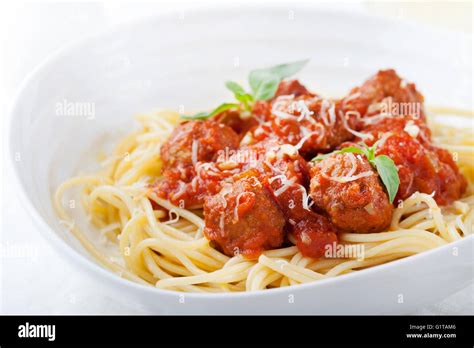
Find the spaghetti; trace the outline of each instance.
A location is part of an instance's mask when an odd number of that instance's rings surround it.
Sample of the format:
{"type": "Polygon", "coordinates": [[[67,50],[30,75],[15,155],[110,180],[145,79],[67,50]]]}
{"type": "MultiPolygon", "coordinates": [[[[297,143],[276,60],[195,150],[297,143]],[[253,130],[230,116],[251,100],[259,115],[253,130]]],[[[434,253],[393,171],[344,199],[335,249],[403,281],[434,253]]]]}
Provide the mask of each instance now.
{"type": "MultiPolygon", "coordinates": [[[[355,233],[340,233],[339,237],[341,246],[357,247],[364,252],[351,258],[329,257],[318,259],[303,256],[295,245],[265,251],[256,259],[252,260],[240,255],[228,256],[214,248],[203,234],[204,223],[202,210],[187,210],[174,205],[169,201],[158,196],[150,186],[161,171],[160,148],[178,122],[179,114],[171,112],[158,112],[153,114],[136,116],[141,128],[125,138],[116,148],[113,154],[102,163],[102,170],[92,176],[81,176],[70,179],[61,184],[54,196],[55,208],[68,229],[99,262],[116,273],[130,280],[164,289],[188,292],[207,292],[252,291],[300,284],[345,274],[423,252],[460,239],[471,234],[474,220],[474,145],[471,130],[449,127],[438,122],[438,116],[447,113],[454,114],[448,109],[432,109],[430,120],[434,139],[437,144],[457,154],[460,170],[468,180],[468,187],[463,197],[446,206],[440,207],[431,195],[417,192],[400,203],[394,211],[389,229],[384,232],[359,234],[355,233]],[[114,252],[106,254],[82,232],[81,228],[75,224],[63,203],[66,197],[71,197],[69,190],[76,187],[82,188],[81,201],[95,231],[106,239],[102,242],[113,246],[114,252]]],[[[472,113],[459,116],[470,117],[472,113]]]]}

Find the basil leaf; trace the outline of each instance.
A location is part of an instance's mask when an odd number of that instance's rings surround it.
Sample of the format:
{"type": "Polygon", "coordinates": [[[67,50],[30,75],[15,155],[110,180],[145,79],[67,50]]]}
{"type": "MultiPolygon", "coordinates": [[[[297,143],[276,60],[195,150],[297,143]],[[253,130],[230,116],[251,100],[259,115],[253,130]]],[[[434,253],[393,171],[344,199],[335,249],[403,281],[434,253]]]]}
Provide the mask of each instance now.
{"type": "Polygon", "coordinates": [[[235,108],[239,108],[240,105],[235,103],[223,103],[216,108],[210,112],[202,112],[192,115],[181,115],[181,118],[191,120],[203,120],[219,114],[224,111],[235,108]]]}
{"type": "Polygon", "coordinates": [[[271,67],[270,68],[258,69],[251,71],[249,75],[249,83],[255,95],[260,86],[262,82],[267,80],[271,77],[276,77],[281,80],[295,74],[305,66],[308,63],[309,59],[306,60],[298,61],[290,63],[282,64],[271,67]]]}
{"type": "Polygon", "coordinates": [[[255,92],[254,96],[256,101],[257,100],[264,100],[271,99],[275,94],[278,88],[279,84],[281,80],[279,77],[275,76],[269,76],[268,78],[262,81],[261,82],[258,88],[255,92]]]}
{"type": "Polygon", "coordinates": [[[329,156],[333,154],[334,153],[330,153],[326,154],[322,154],[318,155],[312,159],[311,158],[311,162],[314,162],[323,160],[329,157],[329,156]]]}
{"type": "Polygon", "coordinates": [[[395,197],[398,191],[400,180],[398,174],[398,170],[394,163],[392,159],[385,155],[380,155],[376,157],[370,162],[375,166],[380,177],[388,193],[390,202],[393,203],[395,197]]]}
{"type": "Polygon", "coordinates": [[[353,146],[349,146],[351,147],[347,147],[337,151],[339,152],[337,153],[352,153],[365,154],[363,149],[353,146]]]}
{"type": "Polygon", "coordinates": [[[369,161],[373,161],[376,157],[375,155],[377,147],[377,142],[371,147],[365,145],[366,151],[366,156],[369,161]]]}
{"type": "Polygon", "coordinates": [[[266,69],[259,69],[251,71],[249,75],[249,83],[256,100],[265,100],[273,97],[281,80],[295,74],[305,66],[309,60],[304,60],[295,62],[277,65],[266,69]],[[262,93],[262,89],[267,92],[262,93]]]}
{"type": "Polygon", "coordinates": [[[244,105],[245,109],[249,111],[252,109],[252,105],[251,105],[254,100],[253,96],[245,91],[238,83],[231,81],[227,81],[225,84],[228,89],[234,93],[234,97],[240,102],[244,105]]]}
{"type": "Polygon", "coordinates": [[[234,93],[234,95],[241,95],[246,94],[246,91],[237,83],[233,81],[226,81],[225,85],[227,88],[228,89],[234,93]]]}
{"type": "Polygon", "coordinates": [[[253,103],[254,99],[252,95],[247,93],[240,95],[235,95],[236,99],[241,102],[245,104],[247,107],[252,101],[253,103]]]}
{"type": "Polygon", "coordinates": [[[319,161],[327,158],[333,154],[349,153],[354,153],[365,154],[364,150],[360,148],[353,146],[349,146],[351,147],[347,147],[340,150],[337,150],[327,154],[321,154],[313,158],[311,161],[319,161]]]}
{"type": "Polygon", "coordinates": [[[193,115],[186,115],[182,114],[179,116],[183,119],[192,120],[203,120],[208,118],[209,117],[210,117],[208,112],[200,112],[193,115]]]}

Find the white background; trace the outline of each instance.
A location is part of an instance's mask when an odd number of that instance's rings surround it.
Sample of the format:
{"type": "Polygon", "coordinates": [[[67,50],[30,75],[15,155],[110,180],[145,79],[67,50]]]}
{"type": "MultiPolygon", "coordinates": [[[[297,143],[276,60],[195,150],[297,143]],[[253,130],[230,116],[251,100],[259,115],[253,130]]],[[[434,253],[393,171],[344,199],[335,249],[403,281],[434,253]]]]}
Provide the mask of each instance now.
{"type": "MultiPolygon", "coordinates": [[[[190,7],[219,6],[219,1],[201,1],[180,0],[140,3],[110,1],[106,2],[88,3],[81,2],[51,3],[12,1],[0,4],[0,111],[2,142],[1,160],[2,166],[0,251],[0,313],[15,314],[81,314],[90,313],[113,314],[141,314],[140,310],[134,306],[108,294],[105,288],[63,261],[39,234],[20,204],[12,187],[3,144],[8,103],[25,76],[51,53],[63,45],[81,37],[133,18],[167,11],[184,11],[190,7]]],[[[357,11],[418,21],[430,26],[467,33],[472,36],[473,5],[468,2],[455,6],[443,2],[427,3],[412,2],[398,3],[355,1],[340,3],[318,3],[314,6],[335,8],[342,11],[357,11]]],[[[440,302],[420,310],[417,314],[474,314],[474,290],[472,285],[440,302]]],[[[280,1],[266,1],[270,5],[280,1]]],[[[250,4],[255,1],[240,0],[250,4]]]]}

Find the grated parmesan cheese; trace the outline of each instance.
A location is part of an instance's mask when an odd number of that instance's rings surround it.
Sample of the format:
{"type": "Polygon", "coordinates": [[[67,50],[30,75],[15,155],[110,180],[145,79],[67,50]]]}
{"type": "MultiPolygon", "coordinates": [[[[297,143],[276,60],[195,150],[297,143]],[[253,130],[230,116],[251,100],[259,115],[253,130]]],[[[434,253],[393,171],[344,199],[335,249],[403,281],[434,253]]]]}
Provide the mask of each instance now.
{"type": "Polygon", "coordinates": [[[192,145],[192,162],[194,166],[197,163],[198,159],[198,148],[199,144],[197,140],[193,140],[192,145]]]}

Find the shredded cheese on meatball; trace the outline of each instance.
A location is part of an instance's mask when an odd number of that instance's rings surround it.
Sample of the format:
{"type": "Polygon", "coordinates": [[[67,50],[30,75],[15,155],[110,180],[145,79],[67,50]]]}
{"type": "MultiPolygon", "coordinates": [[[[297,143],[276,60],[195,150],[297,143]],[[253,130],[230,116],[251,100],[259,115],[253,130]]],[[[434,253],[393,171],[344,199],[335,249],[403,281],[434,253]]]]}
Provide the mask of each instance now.
{"type": "Polygon", "coordinates": [[[349,111],[344,114],[340,111],[340,117],[343,123],[344,128],[350,133],[362,139],[371,139],[374,137],[370,134],[367,134],[356,131],[354,129],[350,128],[347,122],[346,116],[355,115],[356,117],[360,117],[360,116],[359,112],[355,111],[349,111]]]}
{"type": "Polygon", "coordinates": [[[197,140],[193,140],[192,145],[192,162],[194,166],[197,163],[198,159],[198,148],[199,144],[197,140]]]}

